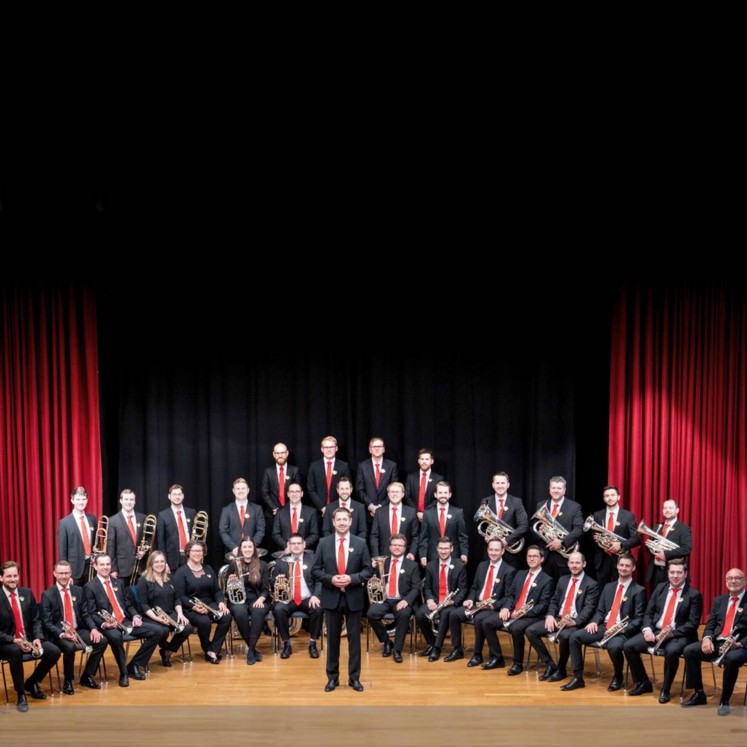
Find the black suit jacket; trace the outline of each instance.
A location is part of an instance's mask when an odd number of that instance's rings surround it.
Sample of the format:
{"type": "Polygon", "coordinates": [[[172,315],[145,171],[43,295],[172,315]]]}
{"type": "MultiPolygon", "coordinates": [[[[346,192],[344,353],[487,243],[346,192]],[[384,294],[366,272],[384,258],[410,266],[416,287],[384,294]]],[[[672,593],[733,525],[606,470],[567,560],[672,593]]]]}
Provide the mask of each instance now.
{"type": "MultiPolygon", "coordinates": [[[[694,589],[686,582],[678,597],[678,601],[674,619],[675,626],[672,637],[675,638],[684,637],[692,641],[696,641],[702,610],[702,596],[700,592],[694,589]]],[[[648,603],[644,617],[642,628],[657,632],[656,624],[664,612],[669,588],[669,582],[659,584],[654,591],[648,603]]]]}
{"type": "MultiPolygon", "coordinates": [[[[416,562],[410,560],[403,556],[398,563],[398,590],[400,599],[405,600],[411,608],[415,607],[420,595],[420,576],[419,569],[416,562]]],[[[384,562],[384,571],[386,578],[384,582],[384,586],[385,596],[388,596],[387,592],[390,578],[389,577],[391,565],[391,556],[384,562]]]]}
{"type": "MultiPolygon", "coordinates": [[[[493,605],[489,608],[495,611],[500,610],[505,604],[505,599],[510,596],[510,590],[516,570],[504,561],[502,561],[498,573],[494,575],[492,590],[491,594],[494,598],[493,605]]],[[[469,592],[467,598],[476,603],[479,599],[486,581],[490,560],[483,561],[479,564],[469,592]]]]}
{"type": "MultiPolygon", "coordinates": [[[[84,618],[86,626],[90,629],[99,628],[105,622],[99,614],[99,610],[104,610],[113,614],[113,610],[105,588],[98,576],[96,576],[84,586],[84,618]]],[[[125,581],[118,579],[110,579],[114,594],[127,620],[132,620],[134,616],[139,614],[137,610],[130,602],[129,595],[125,595],[125,581]]]]}
{"type": "MultiPolygon", "coordinates": [[[[120,512],[109,518],[107,548],[107,552],[111,558],[111,570],[124,580],[128,581],[132,573],[136,558],[137,545],[133,543],[128,524],[121,510],[120,512]]],[[[137,544],[141,541],[145,514],[135,512],[135,517],[137,544]]]]}
{"type": "MultiPolygon", "coordinates": [[[[664,551],[664,557],[668,561],[674,558],[688,558],[692,551],[692,533],[690,527],[676,520],[675,523],[664,538],[679,546],[677,550],[672,550],[664,551]]],[[[653,555],[649,559],[647,574],[647,581],[651,581],[656,566],[654,562],[653,555]]],[[[653,530],[659,534],[662,534],[664,524],[660,523],[653,530]]],[[[664,570],[666,574],[666,568],[664,570]]]]}
{"type": "Polygon", "coordinates": [[[349,549],[346,572],[351,578],[351,583],[343,592],[332,584],[332,577],[338,575],[336,533],[320,540],[315,556],[312,576],[322,584],[321,603],[324,609],[334,610],[338,607],[341,593],[345,593],[347,605],[350,611],[358,611],[363,609],[366,598],[364,592],[367,581],[373,574],[370,555],[365,540],[350,533],[349,549]]]}
{"type": "MultiPolygon", "coordinates": [[[[528,517],[522,499],[506,493],[504,510],[503,514],[500,518],[515,529],[507,538],[507,544],[510,546],[516,543],[527,533],[529,526],[528,517]]],[[[487,504],[491,511],[498,517],[498,503],[495,494],[491,494],[482,500],[482,503],[487,504]]]]}
{"type": "MultiPolygon", "coordinates": [[[[172,574],[177,570],[182,560],[180,548],[178,529],[173,509],[170,507],[158,513],[156,529],[156,548],[163,551],[172,574]]],[[[196,513],[195,509],[182,507],[187,524],[187,539],[189,540],[194,519],[196,513]]]]}
{"type": "MultiPolygon", "coordinates": [[[[79,525],[72,513],[61,519],[58,525],[58,559],[66,560],[71,564],[72,578],[77,579],[82,577],[85,567],[85,554],[79,525]]],[[[95,533],[97,525],[97,517],[91,514],[86,514],[87,521],[90,528],[90,544],[93,549],[95,542],[95,533]]]]}
{"type": "MultiPolygon", "coordinates": [[[[584,517],[580,505],[566,496],[563,500],[560,510],[555,520],[569,532],[562,542],[563,547],[567,550],[580,540],[583,534],[584,517]]],[[[567,559],[558,552],[552,551],[547,551],[546,563],[550,563],[567,569],[567,559]]],[[[543,506],[547,507],[548,511],[552,511],[552,500],[548,499],[538,503],[535,509],[535,513],[543,506]]],[[[532,532],[537,542],[543,548],[547,544],[542,536],[532,532]]]]}
{"type": "MultiPolygon", "coordinates": [[[[575,605],[577,614],[575,620],[576,627],[580,629],[586,626],[591,619],[596,609],[599,596],[599,588],[595,580],[591,579],[588,574],[584,573],[582,580],[576,587],[576,600],[575,605]]],[[[547,615],[560,618],[565,596],[572,579],[569,573],[559,579],[548,609],[547,615]]]]}
{"type": "MultiPolygon", "coordinates": [[[[449,561],[449,569],[447,577],[447,592],[456,591],[454,599],[454,606],[460,606],[468,594],[467,573],[466,567],[459,558],[452,556],[449,561]]],[[[424,593],[425,601],[432,600],[437,604],[439,600],[440,572],[440,558],[435,560],[428,562],[425,570],[424,593]]]]}
{"type": "MultiPolygon", "coordinates": [[[[714,599],[703,634],[703,639],[710,638],[715,639],[720,636],[725,621],[726,615],[730,601],[730,594],[725,594],[717,597],[714,599]]],[[[744,641],[747,634],[747,615],[745,615],[745,605],[747,602],[747,595],[745,595],[737,606],[733,623],[732,633],[739,636],[739,641],[744,641]]],[[[727,630],[723,637],[729,634],[727,630]]]]}
{"type": "MultiPolygon", "coordinates": [[[[421,471],[419,470],[415,473],[408,475],[405,487],[405,496],[403,502],[407,505],[414,507],[417,512],[417,507],[420,490],[421,471]]],[[[427,481],[425,499],[425,509],[429,508],[435,501],[435,491],[437,483],[445,479],[443,476],[435,473],[431,470],[431,474],[427,481]]]]}
{"type": "MultiPolygon", "coordinates": [[[[628,616],[628,625],[621,633],[626,639],[640,632],[646,607],[646,593],[645,588],[632,580],[621,601],[619,614],[621,620],[628,616]]],[[[619,583],[618,581],[606,583],[601,592],[597,609],[591,621],[600,626],[605,626],[605,619],[612,607],[619,583]]],[[[608,627],[615,624],[614,619],[608,627]]]]}
{"type": "MultiPolygon", "coordinates": [[[[43,631],[38,606],[31,589],[26,587],[16,587],[17,597],[25,630],[26,638],[30,641],[44,639],[43,631]]],[[[15,620],[11,607],[4,590],[0,588],[0,644],[12,644],[18,633],[16,629],[15,620]]]]}
{"type": "MultiPolygon", "coordinates": [[[[41,619],[45,636],[52,639],[59,638],[64,631],[62,624],[64,617],[64,609],[60,593],[55,583],[41,594],[41,619]]],[[[77,629],[87,629],[84,617],[84,588],[70,584],[69,590],[77,629]]]]}
{"type": "MultiPolygon", "coordinates": [[[[526,615],[527,619],[545,617],[555,588],[553,578],[541,570],[536,574],[527,593],[526,602],[533,602],[532,608],[526,615]]],[[[512,611],[515,609],[525,582],[530,571],[528,569],[519,571],[514,576],[509,595],[507,595],[502,606],[512,611]]]]}
{"type": "MultiPolygon", "coordinates": [[[[267,509],[271,512],[281,507],[279,500],[279,487],[277,469],[277,464],[265,469],[260,482],[260,494],[263,502],[267,509]]],[[[284,466],[286,491],[286,504],[288,503],[287,496],[287,486],[289,481],[293,481],[300,482],[301,476],[298,467],[286,463],[284,466]]]]}
{"type": "MultiPolygon", "coordinates": [[[[618,508],[614,532],[616,534],[624,540],[621,544],[623,550],[629,552],[641,543],[641,535],[637,533],[637,524],[635,516],[632,512],[622,508],[618,508]]],[[[606,555],[606,552],[595,543],[594,562],[595,569],[599,570],[606,555]]],[[[593,514],[594,521],[598,524],[606,528],[606,520],[607,510],[606,507],[604,509],[597,511],[593,514]]],[[[630,627],[630,624],[625,631],[626,635],[630,627]]]]}
{"type": "Polygon", "coordinates": [[[241,540],[245,537],[252,538],[258,548],[264,538],[266,525],[263,510],[256,504],[248,502],[245,514],[245,521],[242,527],[239,512],[234,501],[222,509],[219,524],[219,531],[221,539],[227,552],[231,552],[240,545],[241,540]]]}
{"type": "MultiPolygon", "coordinates": [[[[304,537],[308,549],[313,551],[316,547],[319,537],[319,526],[317,508],[301,505],[298,526],[298,533],[304,537]]],[[[278,549],[285,549],[289,537],[291,533],[291,505],[288,503],[275,514],[273,525],[273,539],[278,549]]]]}
{"type": "MultiPolygon", "coordinates": [[[[423,520],[420,528],[419,557],[433,560],[437,558],[437,542],[441,535],[440,531],[439,516],[439,505],[435,505],[423,513],[423,520]]],[[[446,528],[446,534],[452,541],[455,553],[460,556],[468,556],[469,548],[469,540],[463,510],[451,504],[447,513],[446,528]]]]}
{"type": "Polygon", "coordinates": [[[390,483],[398,481],[398,468],[396,463],[384,458],[381,465],[379,485],[378,490],[376,487],[374,466],[371,458],[359,462],[356,480],[356,492],[359,500],[364,503],[367,509],[372,505],[381,505],[387,501],[387,487],[390,483]]]}
{"type": "MultiPolygon", "coordinates": [[[[362,503],[352,500],[348,502],[352,521],[350,532],[365,539],[367,535],[366,512],[365,507],[362,503]]],[[[338,498],[327,506],[322,521],[322,535],[326,537],[335,532],[332,520],[334,510],[339,507],[340,502],[338,498]]]]}
{"type": "MultiPolygon", "coordinates": [[[[325,459],[320,459],[310,464],[308,471],[307,483],[308,493],[314,505],[320,510],[327,505],[327,492],[325,459]]],[[[346,477],[351,478],[350,466],[345,462],[335,458],[333,466],[333,472],[330,490],[330,503],[336,499],[338,495],[336,489],[337,484],[342,477],[346,477]]]]}
{"type": "MultiPolygon", "coordinates": [[[[388,499],[373,517],[369,543],[372,556],[386,555],[389,551],[389,544],[391,536],[390,515],[390,505],[388,499]]],[[[399,519],[399,533],[404,534],[406,538],[406,554],[412,554],[414,558],[418,558],[420,523],[417,518],[417,512],[415,508],[400,504],[397,514],[399,519]]]]}
{"type": "MultiPolygon", "coordinates": [[[[321,581],[313,577],[313,571],[314,553],[308,550],[304,552],[302,563],[302,572],[306,583],[312,595],[321,598],[321,592],[322,588],[321,581]]],[[[285,560],[277,559],[275,569],[275,575],[282,575],[290,579],[288,563],[285,560]]]]}

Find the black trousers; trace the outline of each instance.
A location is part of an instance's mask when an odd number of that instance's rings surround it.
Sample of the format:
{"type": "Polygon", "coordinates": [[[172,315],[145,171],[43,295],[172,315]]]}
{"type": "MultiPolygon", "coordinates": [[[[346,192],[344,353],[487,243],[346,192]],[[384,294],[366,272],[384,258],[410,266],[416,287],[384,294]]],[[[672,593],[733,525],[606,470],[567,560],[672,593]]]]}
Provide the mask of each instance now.
{"type": "MultiPolygon", "coordinates": [[[[636,685],[650,681],[641,658],[642,654],[646,653],[649,646],[656,645],[646,641],[641,632],[625,642],[624,647],[624,655],[628,662],[633,679],[636,685]]],[[[692,638],[680,637],[675,637],[663,643],[659,650],[664,652],[664,681],[662,685],[662,690],[669,691],[676,675],[678,670],[680,656],[688,644],[692,642],[692,638]]]]}
{"type": "Polygon", "coordinates": [[[395,618],[395,627],[394,650],[401,652],[403,649],[413,610],[409,605],[400,610],[395,610],[401,599],[386,599],[383,603],[373,604],[368,609],[367,616],[372,628],[380,642],[385,643],[388,639],[386,628],[382,620],[385,614],[393,614],[395,618]]]}
{"type": "Polygon", "coordinates": [[[328,637],[326,670],[328,679],[339,679],[339,662],[342,626],[344,621],[346,625],[348,644],[348,667],[349,679],[356,680],[360,679],[361,661],[361,624],[362,610],[349,610],[347,603],[346,594],[340,593],[338,607],[331,609],[325,609],[328,637]]]}
{"type": "Polygon", "coordinates": [[[25,654],[19,646],[14,643],[0,645],[0,658],[8,661],[14,688],[17,693],[24,693],[26,684],[40,684],[61,656],[60,649],[51,642],[43,641],[43,655],[37,659],[26,659],[39,662],[31,675],[25,680],[23,664],[25,654]]]}
{"type": "MultiPolygon", "coordinates": [[[[584,629],[576,629],[570,638],[569,645],[572,670],[575,677],[583,678],[584,663],[583,646],[587,646],[602,639],[606,630],[606,625],[600,624],[596,633],[589,633],[584,629]]],[[[618,634],[609,640],[605,647],[613,666],[615,678],[622,679],[623,675],[624,656],[623,651],[624,645],[627,640],[623,634],[618,634]]]]}
{"type": "Polygon", "coordinates": [[[306,613],[309,617],[309,633],[311,641],[317,641],[321,635],[323,620],[323,610],[321,606],[314,608],[309,606],[309,597],[298,605],[292,600],[287,603],[275,603],[273,610],[273,614],[279,637],[281,641],[285,642],[289,640],[290,636],[290,625],[289,621],[292,614],[297,611],[306,613]]]}
{"type": "MultiPolygon", "coordinates": [[[[86,627],[76,630],[85,643],[91,646],[93,650],[89,656],[82,676],[93,676],[97,670],[102,657],[108,645],[108,641],[104,636],[97,644],[91,643],[90,632],[86,627]]],[[[64,680],[73,682],[75,676],[75,657],[81,650],[75,642],[61,638],[57,638],[55,642],[62,653],[63,662],[64,680]]]]}
{"type": "Polygon", "coordinates": [[[202,650],[206,653],[212,651],[217,655],[219,654],[232,623],[232,616],[229,614],[224,614],[216,623],[210,614],[198,614],[192,610],[187,610],[183,612],[197,631],[202,650]],[[215,632],[211,641],[211,631],[214,621],[216,626],[215,632]]]}
{"type": "MultiPolygon", "coordinates": [[[[550,634],[545,627],[545,621],[541,620],[526,628],[526,636],[532,646],[537,652],[540,659],[546,665],[552,664],[552,658],[542,639],[550,634]]],[[[557,641],[558,645],[558,658],[557,667],[562,670],[565,670],[570,655],[569,642],[571,635],[580,629],[576,626],[569,626],[560,631],[557,641]]]]}
{"type": "MultiPolygon", "coordinates": [[[[156,627],[144,622],[140,626],[133,628],[132,633],[127,635],[127,639],[141,639],[143,642],[131,659],[129,665],[146,668],[161,635],[156,627]]],[[[127,666],[125,650],[125,633],[117,628],[100,629],[108,642],[118,666],[121,676],[127,674],[127,666]]]]}
{"type": "MultiPolygon", "coordinates": [[[[711,661],[719,657],[718,648],[722,641],[714,640],[715,652],[709,656],[702,652],[701,642],[697,641],[686,646],[684,652],[686,671],[686,685],[688,689],[703,689],[701,665],[703,661],[711,661]]],[[[747,662],[747,648],[731,649],[723,658],[723,671],[722,690],[720,698],[721,702],[728,702],[732,696],[739,673],[739,669],[747,662]]]]}

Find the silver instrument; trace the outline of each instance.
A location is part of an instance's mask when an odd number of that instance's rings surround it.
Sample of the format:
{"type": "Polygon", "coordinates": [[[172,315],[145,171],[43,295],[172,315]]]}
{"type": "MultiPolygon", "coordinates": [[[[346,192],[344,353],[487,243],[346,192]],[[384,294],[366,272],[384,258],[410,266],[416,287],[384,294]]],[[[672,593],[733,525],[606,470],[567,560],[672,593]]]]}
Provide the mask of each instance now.
{"type": "Polygon", "coordinates": [[[605,648],[609,640],[624,630],[629,625],[629,617],[627,616],[606,630],[603,637],[598,641],[591,644],[592,646],[600,648],[605,648]]]}
{"type": "Polygon", "coordinates": [[[41,643],[36,647],[33,642],[29,640],[24,633],[19,633],[18,638],[22,641],[21,647],[26,653],[30,653],[33,658],[40,658],[43,654],[43,646],[41,643]]]}
{"type": "Polygon", "coordinates": [[[521,605],[521,607],[515,610],[511,614],[510,619],[504,622],[504,629],[508,630],[510,626],[515,620],[519,619],[527,614],[533,608],[534,604],[534,600],[530,600],[521,605]]]}
{"type": "Polygon", "coordinates": [[[465,611],[465,616],[467,620],[472,620],[478,612],[492,607],[495,600],[494,595],[485,599],[477,601],[471,608],[465,611]]]}
{"type": "Polygon", "coordinates": [[[626,539],[612,532],[608,529],[594,521],[593,515],[590,515],[585,521],[583,528],[585,532],[592,531],[594,536],[594,540],[599,547],[607,552],[612,552],[611,547],[614,543],[621,543],[621,549],[614,554],[621,555],[627,551],[622,546],[626,539]]]}
{"type": "Polygon", "coordinates": [[[75,643],[86,655],[90,654],[93,650],[91,646],[85,643],[85,642],[77,631],[74,626],[65,620],[63,620],[62,625],[64,632],[69,636],[73,637],[75,643]]]}
{"type": "MultiPolygon", "coordinates": [[[[516,530],[505,521],[497,516],[486,503],[483,503],[474,515],[474,521],[478,523],[477,530],[480,535],[488,539],[500,539],[506,542],[508,537],[516,530]]],[[[512,545],[507,545],[506,549],[509,553],[516,554],[520,552],[524,545],[524,538],[521,538],[512,545]]]]}
{"type": "Polygon", "coordinates": [[[289,576],[287,577],[283,574],[276,574],[273,589],[273,594],[275,603],[286,604],[293,600],[293,590],[291,586],[295,571],[295,563],[302,562],[291,555],[287,555],[280,558],[287,563],[289,576]]]}
{"type": "Polygon", "coordinates": [[[221,619],[223,615],[222,610],[213,608],[198,598],[193,596],[189,600],[193,607],[200,606],[206,609],[207,611],[216,621],[221,619]]]}
{"type": "Polygon", "coordinates": [[[724,640],[719,648],[719,657],[711,662],[716,666],[723,667],[723,660],[725,656],[733,647],[740,637],[739,633],[731,635],[724,640]]]}
{"type": "Polygon", "coordinates": [[[107,623],[112,623],[119,629],[127,635],[131,634],[133,630],[133,626],[127,626],[117,621],[116,617],[107,611],[102,609],[100,609],[98,613],[101,618],[107,623]]]}
{"type": "Polygon", "coordinates": [[[370,604],[379,604],[384,602],[386,598],[385,586],[385,582],[389,574],[384,573],[385,562],[389,556],[377,556],[372,558],[372,562],[377,569],[379,575],[374,575],[367,581],[367,591],[370,604]]]}
{"type": "Polygon", "coordinates": [[[679,545],[667,539],[658,533],[648,527],[641,521],[636,531],[640,534],[646,536],[645,544],[652,554],[659,552],[679,550],[679,545]]]}
{"type": "MultiPolygon", "coordinates": [[[[548,544],[557,539],[562,541],[570,532],[564,527],[553,517],[544,503],[535,513],[531,518],[537,520],[533,525],[533,531],[542,538],[548,544]]],[[[579,547],[578,541],[570,548],[566,549],[562,547],[558,550],[559,554],[568,559],[571,554],[578,551],[579,547]]]]}
{"type": "Polygon", "coordinates": [[[569,614],[562,617],[558,623],[555,631],[547,636],[548,640],[552,643],[556,642],[561,631],[568,626],[572,624],[577,614],[573,612],[569,614]]]}
{"type": "Polygon", "coordinates": [[[656,636],[655,645],[647,648],[648,653],[652,655],[664,655],[659,653],[661,645],[672,636],[676,625],[672,623],[663,628],[656,636]]]}
{"type": "Polygon", "coordinates": [[[169,616],[162,608],[156,606],[151,609],[156,615],[159,622],[173,629],[175,633],[180,633],[184,631],[185,627],[184,625],[179,623],[169,616]]]}
{"type": "Polygon", "coordinates": [[[437,636],[440,614],[445,607],[453,604],[453,600],[460,589],[455,590],[451,591],[445,596],[443,600],[438,603],[435,609],[428,613],[427,612],[427,617],[431,623],[433,634],[437,636]]]}

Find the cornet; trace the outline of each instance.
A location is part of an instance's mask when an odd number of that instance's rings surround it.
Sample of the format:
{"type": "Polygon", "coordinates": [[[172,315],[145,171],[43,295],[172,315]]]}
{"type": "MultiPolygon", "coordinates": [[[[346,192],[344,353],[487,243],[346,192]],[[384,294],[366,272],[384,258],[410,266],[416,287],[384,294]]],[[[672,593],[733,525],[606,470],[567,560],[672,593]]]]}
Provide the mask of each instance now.
{"type": "Polygon", "coordinates": [[[130,585],[134,585],[141,574],[141,561],[149,552],[152,546],[157,522],[157,516],[150,514],[144,518],[141,540],[137,548],[137,553],[132,574],[130,578],[130,585]]]}
{"type": "Polygon", "coordinates": [[[653,555],[659,552],[679,550],[679,545],[667,539],[658,533],[648,527],[641,521],[636,531],[638,533],[648,537],[644,543],[653,555]]]}
{"type": "Polygon", "coordinates": [[[435,609],[428,613],[427,612],[427,617],[431,622],[433,634],[437,636],[438,632],[439,620],[441,611],[447,606],[453,604],[453,600],[459,590],[459,589],[448,592],[448,593],[441,602],[438,603],[435,609]]]}
{"type": "Polygon", "coordinates": [[[99,516],[96,530],[94,545],[92,549],[89,564],[88,580],[91,581],[96,575],[95,563],[98,556],[106,553],[108,534],[108,523],[109,521],[107,516],[99,516]]]}
{"type": "Polygon", "coordinates": [[[719,655],[717,659],[713,660],[712,664],[719,667],[723,667],[723,660],[725,656],[733,647],[741,635],[738,632],[737,634],[731,635],[724,640],[719,648],[719,655]]]}
{"type": "Polygon", "coordinates": [[[534,604],[534,600],[530,600],[524,603],[519,609],[514,610],[511,614],[510,619],[504,622],[504,629],[508,630],[510,626],[515,620],[519,619],[527,614],[533,608],[534,604]]]}
{"type": "Polygon", "coordinates": [[[629,625],[629,617],[627,616],[606,630],[602,638],[598,641],[591,644],[592,646],[604,649],[609,640],[624,630],[629,625]]]}
{"type": "Polygon", "coordinates": [[[611,548],[613,544],[620,543],[621,547],[619,551],[615,551],[618,556],[626,552],[623,546],[625,539],[609,530],[603,526],[596,523],[592,514],[585,521],[583,528],[585,532],[592,531],[596,543],[599,547],[607,552],[612,552],[611,548]]]}
{"type": "Polygon", "coordinates": [[[576,613],[570,613],[570,614],[563,616],[558,623],[555,631],[547,636],[548,641],[555,643],[560,633],[563,629],[571,624],[575,620],[576,613]]]}
{"type": "Polygon", "coordinates": [[[21,641],[21,647],[26,653],[30,653],[33,658],[40,658],[43,653],[43,647],[41,643],[37,646],[34,645],[33,641],[29,641],[24,633],[20,633],[18,637],[21,641]]]}
{"type": "Polygon", "coordinates": [[[367,590],[370,604],[379,604],[384,602],[386,598],[385,587],[384,588],[385,581],[389,574],[384,573],[385,562],[389,556],[377,556],[372,558],[372,562],[377,569],[379,575],[374,575],[367,581],[367,590]]]}
{"type": "MultiPolygon", "coordinates": [[[[480,535],[489,539],[500,539],[506,542],[508,537],[516,530],[507,523],[507,522],[497,516],[489,507],[486,503],[483,503],[474,515],[474,521],[478,523],[477,530],[480,535]]],[[[511,546],[506,545],[506,549],[509,553],[516,554],[522,550],[525,539],[521,538],[511,546]]]]}
{"type": "Polygon", "coordinates": [[[197,597],[191,597],[189,600],[193,607],[200,606],[205,608],[208,612],[216,621],[221,619],[223,615],[222,610],[213,608],[208,605],[197,597]]]}
{"type": "Polygon", "coordinates": [[[133,630],[133,626],[127,626],[117,620],[116,617],[107,611],[102,609],[100,609],[98,613],[101,618],[107,623],[114,623],[116,627],[129,636],[133,630]]]}
{"type": "Polygon", "coordinates": [[[676,625],[672,623],[663,628],[656,636],[655,645],[647,648],[648,653],[652,655],[661,655],[659,652],[661,645],[672,636],[676,625]]]}
{"type": "Polygon", "coordinates": [[[465,616],[467,620],[472,620],[477,613],[482,610],[489,608],[491,608],[495,600],[494,595],[485,599],[477,601],[474,606],[469,609],[465,610],[465,616]]]}
{"type": "MultiPolygon", "coordinates": [[[[533,525],[533,531],[542,538],[548,544],[557,539],[562,541],[570,532],[558,522],[550,513],[544,503],[535,513],[531,519],[538,519],[533,525]]],[[[578,541],[570,548],[566,549],[562,546],[557,552],[565,558],[569,558],[571,554],[578,551],[579,547],[578,541]]]]}
{"type": "Polygon", "coordinates": [[[159,622],[173,629],[175,633],[180,633],[184,631],[185,626],[177,622],[163,611],[159,606],[151,608],[157,617],[159,622]]]}
{"type": "Polygon", "coordinates": [[[74,626],[65,620],[62,620],[62,625],[64,633],[73,638],[76,645],[86,654],[90,654],[93,650],[91,646],[85,643],[85,642],[77,631],[74,626]]]}

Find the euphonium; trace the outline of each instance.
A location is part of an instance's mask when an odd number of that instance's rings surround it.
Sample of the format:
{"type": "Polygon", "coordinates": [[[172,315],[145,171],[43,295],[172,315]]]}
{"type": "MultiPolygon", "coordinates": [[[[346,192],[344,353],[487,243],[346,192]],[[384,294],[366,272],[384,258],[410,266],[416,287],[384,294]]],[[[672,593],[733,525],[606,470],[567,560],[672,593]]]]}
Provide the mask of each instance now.
{"type": "Polygon", "coordinates": [[[155,606],[152,609],[161,623],[173,629],[177,633],[183,632],[185,626],[177,622],[167,614],[165,612],[162,608],[155,606]]]}
{"type": "Polygon", "coordinates": [[[467,620],[472,620],[475,615],[480,611],[489,608],[491,608],[495,600],[494,595],[485,599],[477,601],[472,608],[465,611],[465,616],[467,620]]]}
{"type": "Polygon", "coordinates": [[[108,516],[99,516],[96,530],[94,545],[91,552],[89,567],[88,580],[91,581],[96,576],[95,561],[98,556],[106,553],[108,534],[108,516]]]}
{"type": "Polygon", "coordinates": [[[276,574],[273,586],[273,596],[275,603],[286,604],[292,600],[292,592],[290,579],[293,575],[295,569],[293,563],[300,562],[291,555],[280,558],[287,563],[289,577],[284,574],[276,574]]]}
{"type": "Polygon", "coordinates": [[[377,556],[372,558],[373,563],[377,569],[379,575],[374,575],[367,581],[367,591],[370,604],[379,604],[384,602],[386,598],[385,587],[384,589],[385,580],[388,575],[384,573],[385,560],[390,556],[377,556]]]}
{"type": "Polygon", "coordinates": [[[641,534],[648,537],[644,543],[653,555],[657,552],[673,551],[679,549],[679,545],[667,539],[658,533],[648,527],[641,521],[637,529],[637,533],[641,534]]]}
{"type": "Polygon", "coordinates": [[[443,600],[438,603],[435,609],[428,613],[427,612],[427,617],[430,621],[432,626],[433,634],[437,636],[438,632],[439,619],[441,611],[447,606],[451,605],[455,596],[458,593],[459,589],[451,591],[445,596],[443,600]]]}
{"type": "Polygon", "coordinates": [[[533,608],[534,604],[534,600],[530,600],[521,605],[521,607],[515,610],[511,614],[510,619],[504,622],[504,629],[508,630],[510,626],[515,620],[519,619],[524,616],[533,608]]]}
{"type": "MultiPolygon", "coordinates": [[[[506,542],[508,537],[516,530],[493,512],[486,503],[483,503],[474,515],[474,521],[478,523],[477,530],[480,535],[486,538],[493,539],[500,539],[506,542]]],[[[518,541],[511,545],[506,547],[507,551],[513,554],[519,553],[524,545],[524,539],[520,538],[518,541]]]]}
{"type": "Polygon", "coordinates": [[[193,607],[198,606],[204,607],[207,611],[216,621],[221,619],[223,615],[222,610],[211,607],[197,597],[191,597],[189,600],[193,607]]]}
{"type": "Polygon", "coordinates": [[[157,521],[157,516],[150,514],[145,517],[143,523],[141,540],[137,548],[137,553],[132,574],[130,578],[130,585],[134,585],[141,574],[140,563],[142,559],[149,553],[153,543],[157,521]]]}
{"type": "Polygon", "coordinates": [[[654,655],[659,655],[659,650],[662,644],[672,636],[675,626],[674,622],[661,629],[661,630],[656,636],[655,645],[647,648],[648,653],[654,655]]]}
{"type": "Polygon", "coordinates": [[[62,625],[64,632],[68,635],[74,638],[74,642],[78,645],[85,654],[90,654],[93,650],[91,646],[85,643],[85,642],[72,624],[65,620],[63,620],[62,625]]]}
{"type": "MultiPolygon", "coordinates": [[[[546,505],[544,503],[535,513],[531,519],[538,519],[533,525],[533,531],[538,535],[548,544],[556,539],[561,541],[569,534],[568,530],[552,517],[546,505]]],[[[559,554],[568,559],[571,554],[578,551],[579,547],[578,542],[570,548],[566,549],[562,547],[558,550],[559,554]]]]}
{"type": "Polygon", "coordinates": [[[205,544],[209,525],[209,517],[206,511],[199,511],[195,516],[193,523],[190,541],[197,541],[205,544]]]}
{"type": "Polygon", "coordinates": [[[566,627],[572,623],[575,617],[575,613],[570,613],[570,614],[563,616],[558,623],[555,631],[551,634],[547,636],[548,641],[555,643],[561,631],[566,627]]]}
{"type": "Polygon", "coordinates": [[[722,667],[724,657],[735,644],[741,635],[738,633],[729,636],[724,640],[719,648],[719,655],[717,659],[713,660],[713,665],[720,667],[722,667]]]}
{"type": "Polygon", "coordinates": [[[41,643],[37,646],[34,645],[33,641],[29,641],[24,633],[20,633],[18,636],[22,643],[21,647],[26,653],[30,653],[33,658],[40,658],[43,653],[43,646],[41,643]]]}
{"type": "Polygon", "coordinates": [[[612,532],[603,526],[596,523],[592,514],[585,521],[583,528],[585,532],[592,530],[596,544],[602,549],[608,552],[612,552],[611,546],[617,542],[621,544],[621,549],[615,553],[620,555],[627,551],[622,546],[625,541],[624,538],[612,532]]]}
{"type": "Polygon", "coordinates": [[[126,626],[118,621],[117,621],[116,617],[104,609],[100,609],[98,613],[101,618],[107,623],[114,623],[116,627],[126,634],[131,634],[133,630],[133,626],[126,626]]]}
{"type": "Polygon", "coordinates": [[[593,646],[600,648],[604,648],[609,640],[624,630],[629,625],[629,617],[627,616],[606,630],[602,638],[598,641],[591,644],[593,646]]]}

